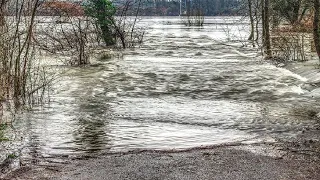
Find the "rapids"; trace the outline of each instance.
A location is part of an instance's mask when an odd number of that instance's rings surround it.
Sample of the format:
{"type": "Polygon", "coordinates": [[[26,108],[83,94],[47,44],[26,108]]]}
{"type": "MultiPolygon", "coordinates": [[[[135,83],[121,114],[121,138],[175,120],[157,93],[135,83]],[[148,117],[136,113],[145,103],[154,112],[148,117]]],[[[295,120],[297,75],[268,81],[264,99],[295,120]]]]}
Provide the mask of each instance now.
{"type": "Polygon", "coordinates": [[[303,107],[317,107],[316,99],[309,95],[308,91],[301,88],[307,79],[284,69],[262,61],[259,51],[253,49],[245,43],[248,33],[248,24],[240,20],[236,21],[232,18],[220,17],[207,18],[204,27],[187,27],[181,24],[179,17],[168,17],[152,18],[144,17],[139,22],[139,26],[146,29],[144,41],[140,48],[125,50],[121,58],[103,59],[95,59],[90,66],[79,68],[73,67],[69,68],[67,73],[55,84],[50,103],[26,113],[17,115],[14,125],[18,135],[22,139],[24,146],[22,153],[24,158],[29,159],[36,157],[49,157],[53,155],[80,154],[86,153],[124,151],[135,149],[163,149],[184,148],[207,145],[246,141],[273,141],[277,138],[289,138],[295,136],[305,129],[315,126],[318,122],[310,117],[301,115],[296,111],[303,111],[303,107]]]}

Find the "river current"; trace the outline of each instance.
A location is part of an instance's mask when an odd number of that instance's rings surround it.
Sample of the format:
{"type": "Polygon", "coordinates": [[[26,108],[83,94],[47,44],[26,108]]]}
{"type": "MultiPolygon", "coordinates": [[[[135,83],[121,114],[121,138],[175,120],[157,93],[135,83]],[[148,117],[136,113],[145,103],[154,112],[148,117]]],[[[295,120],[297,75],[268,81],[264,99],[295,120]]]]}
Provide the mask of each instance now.
{"type": "Polygon", "coordinates": [[[139,48],[125,50],[122,56],[109,59],[94,59],[91,65],[84,67],[72,67],[56,82],[48,104],[17,116],[14,125],[18,135],[22,139],[24,146],[22,153],[26,157],[47,157],[53,155],[78,154],[102,152],[126,151],[136,149],[180,149],[199,146],[248,141],[273,141],[277,138],[288,138],[296,136],[303,130],[314,126],[317,122],[308,116],[304,116],[296,112],[303,111],[303,107],[317,107],[316,99],[309,94],[307,90],[301,88],[307,79],[284,69],[263,61],[260,52],[250,47],[245,41],[248,35],[248,25],[240,19],[221,17],[206,18],[206,24],[202,27],[188,27],[183,25],[178,17],[169,17],[149,18],[145,17],[139,21],[139,26],[146,30],[143,44],[139,48]]]}

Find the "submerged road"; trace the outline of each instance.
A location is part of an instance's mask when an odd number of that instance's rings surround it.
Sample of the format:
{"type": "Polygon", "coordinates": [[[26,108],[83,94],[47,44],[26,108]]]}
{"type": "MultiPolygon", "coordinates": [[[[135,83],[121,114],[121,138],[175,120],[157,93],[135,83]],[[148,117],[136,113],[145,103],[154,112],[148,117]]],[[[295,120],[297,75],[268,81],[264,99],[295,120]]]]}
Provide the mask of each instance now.
{"type": "Polygon", "coordinates": [[[123,57],[108,59],[98,58],[93,60],[92,65],[84,68],[70,67],[55,87],[50,104],[17,116],[14,124],[18,140],[22,139],[24,147],[19,158],[21,168],[4,178],[9,179],[120,179],[183,179],[209,179],[276,179],[283,180],[320,179],[318,144],[319,137],[311,139],[307,136],[301,140],[295,139],[301,134],[319,127],[319,122],[315,117],[315,112],[319,112],[319,98],[304,88],[308,83],[308,79],[284,68],[280,68],[262,61],[257,51],[249,47],[243,47],[247,24],[234,24],[231,18],[208,18],[211,23],[201,28],[181,26],[179,18],[164,18],[142,19],[139,26],[148,27],[144,43],[140,48],[124,51],[123,57]],[[233,146],[223,146],[222,144],[239,143],[233,146]],[[198,148],[207,145],[211,148],[198,148]],[[236,41],[227,41],[230,37],[236,41]],[[291,145],[292,140],[297,146],[291,145]]]}

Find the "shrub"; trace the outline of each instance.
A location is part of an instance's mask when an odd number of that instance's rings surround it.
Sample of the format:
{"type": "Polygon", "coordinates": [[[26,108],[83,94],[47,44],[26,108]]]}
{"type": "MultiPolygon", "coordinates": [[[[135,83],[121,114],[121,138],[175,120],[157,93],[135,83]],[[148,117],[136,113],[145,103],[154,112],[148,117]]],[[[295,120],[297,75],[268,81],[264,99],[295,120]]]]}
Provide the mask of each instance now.
{"type": "Polygon", "coordinates": [[[101,36],[106,46],[114,45],[116,43],[115,38],[115,36],[113,32],[114,16],[116,12],[116,8],[115,7],[110,0],[87,0],[83,5],[85,10],[85,14],[90,17],[92,17],[95,21],[97,26],[100,30],[101,36]]]}

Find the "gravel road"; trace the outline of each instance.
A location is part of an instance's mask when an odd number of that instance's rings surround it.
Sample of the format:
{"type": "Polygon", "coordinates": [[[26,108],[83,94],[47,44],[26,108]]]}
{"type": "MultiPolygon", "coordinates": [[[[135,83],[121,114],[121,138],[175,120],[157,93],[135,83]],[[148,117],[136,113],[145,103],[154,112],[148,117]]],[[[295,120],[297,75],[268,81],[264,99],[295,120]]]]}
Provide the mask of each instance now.
{"type": "Polygon", "coordinates": [[[259,145],[255,146],[249,145],[241,145],[239,146],[225,146],[205,148],[198,148],[182,151],[148,151],[101,155],[95,158],[80,159],[74,159],[58,165],[36,166],[38,165],[23,167],[7,176],[6,179],[73,179],[77,180],[81,179],[86,180],[170,180],[218,180],[222,179],[239,180],[249,179],[270,180],[287,180],[320,179],[320,166],[319,159],[306,155],[299,155],[295,153],[291,153],[278,149],[284,149],[278,147],[266,145],[259,145]]]}

